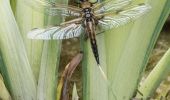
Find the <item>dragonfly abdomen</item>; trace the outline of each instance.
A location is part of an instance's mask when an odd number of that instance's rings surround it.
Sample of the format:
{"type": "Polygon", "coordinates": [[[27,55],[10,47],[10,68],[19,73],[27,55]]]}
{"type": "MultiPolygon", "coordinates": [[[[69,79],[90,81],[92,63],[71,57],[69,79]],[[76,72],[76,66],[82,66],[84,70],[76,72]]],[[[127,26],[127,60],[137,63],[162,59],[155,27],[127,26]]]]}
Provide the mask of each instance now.
{"type": "Polygon", "coordinates": [[[95,32],[95,25],[94,27],[95,23],[94,25],[94,19],[92,18],[88,18],[92,20],[90,21],[86,21],[85,27],[86,29],[86,33],[87,33],[90,40],[91,46],[93,53],[94,56],[97,63],[97,64],[101,63],[99,61],[99,56],[97,44],[96,38],[95,35],[96,37],[95,32]]]}
{"type": "Polygon", "coordinates": [[[99,63],[100,65],[99,58],[98,49],[96,40],[97,39],[93,38],[94,39],[90,38],[91,46],[95,59],[98,65],[99,63]]]}

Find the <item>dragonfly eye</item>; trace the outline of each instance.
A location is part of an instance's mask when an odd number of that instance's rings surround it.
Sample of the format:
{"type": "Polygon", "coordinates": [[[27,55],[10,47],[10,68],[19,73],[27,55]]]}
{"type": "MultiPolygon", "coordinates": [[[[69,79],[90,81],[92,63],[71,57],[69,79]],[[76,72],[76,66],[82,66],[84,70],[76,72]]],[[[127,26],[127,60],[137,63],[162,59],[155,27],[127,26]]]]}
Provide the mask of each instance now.
{"type": "MultiPolygon", "coordinates": [[[[75,0],[74,2],[77,4],[81,4],[83,2],[88,2],[90,0],[75,0]]],[[[98,0],[95,2],[90,2],[91,4],[91,6],[96,3],[98,3],[98,0]]]]}
{"type": "Polygon", "coordinates": [[[98,0],[95,1],[97,2],[91,2],[91,4],[95,4],[98,3],[98,0]]]}
{"type": "Polygon", "coordinates": [[[87,0],[80,0],[80,2],[85,2],[89,0],[87,0]]]}
{"type": "Polygon", "coordinates": [[[81,4],[82,2],[86,2],[88,0],[75,0],[74,2],[77,4],[81,4]]]}
{"type": "Polygon", "coordinates": [[[81,4],[81,0],[75,0],[74,3],[79,4],[81,4]]]}

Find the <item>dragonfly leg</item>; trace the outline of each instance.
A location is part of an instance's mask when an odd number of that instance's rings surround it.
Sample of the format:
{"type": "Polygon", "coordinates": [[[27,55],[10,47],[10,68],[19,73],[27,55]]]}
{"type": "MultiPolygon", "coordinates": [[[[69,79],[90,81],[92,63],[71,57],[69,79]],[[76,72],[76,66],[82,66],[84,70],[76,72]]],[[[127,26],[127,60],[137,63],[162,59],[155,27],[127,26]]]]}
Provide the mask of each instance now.
{"type": "Polygon", "coordinates": [[[75,23],[76,24],[80,24],[82,19],[83,18],[77,18],[75,19],[61,23],[60,25],[63,26],[69,24],[75,23]]]}
{"type": "Polygon", "coordinates": [[[84,39],[86,42],[89,37],[88,34],[85,33],[84,35],[84,39]]]}
{"type": "Polygon", "coordinates": [[[104,15],[100,15],[102,16],[96,16],[94,17],[98,20],[100,20],[104,18],[104,15]]]}
{"type": "Polygon", "coordinates": [[[98,25],[98,20],[103,19],[105,17],[103,16],[96,16],[98,17],[94,16],[93,19],[94,17],[95,25],[98,25]]]}

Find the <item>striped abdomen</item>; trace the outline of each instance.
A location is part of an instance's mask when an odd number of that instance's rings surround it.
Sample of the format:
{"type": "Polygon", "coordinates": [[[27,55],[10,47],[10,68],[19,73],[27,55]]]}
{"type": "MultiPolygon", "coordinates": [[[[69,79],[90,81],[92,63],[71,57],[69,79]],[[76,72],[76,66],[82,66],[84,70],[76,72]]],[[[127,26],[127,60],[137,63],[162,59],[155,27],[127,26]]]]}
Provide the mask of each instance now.
{"type": "Polygon", "coordinates": [[[90,38],[91,47],[95,58],[98,65],[99,63],[100,65],[99,58],[98,50],[97,45],[96,39],[95,35],[96,37],[95,32],[95,27],[93,23],[93,19],[90,20],[92,21],[87,21],[86,24],[86,33],[87,33],[89,38],[90,38]]]}

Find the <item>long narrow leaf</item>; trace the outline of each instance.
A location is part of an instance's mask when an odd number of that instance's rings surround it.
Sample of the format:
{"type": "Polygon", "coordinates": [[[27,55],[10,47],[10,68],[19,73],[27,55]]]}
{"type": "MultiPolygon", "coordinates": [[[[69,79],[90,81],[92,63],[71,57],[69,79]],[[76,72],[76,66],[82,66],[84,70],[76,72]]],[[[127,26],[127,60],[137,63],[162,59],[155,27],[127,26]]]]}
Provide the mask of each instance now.
{"type": "MultiPolygon", "coordinates": [[[[146,98],[144,99],[151,97],[154,92],[160,84],[164,78],[165,79],[167,77],[170,71],[170,66],[169,68],[170,62],[170,49],[169,49],[158,63],[152,71],[144,82],[139,89],[139,91],[143,94],[143,98],[146,98]]],[[[141,98],[141,95],[137,94],[139,95],[136,97],[141,98]]]]}
{"type": "Polygon", "coordinates": [[[10,4],[8,0],[0,0],[0,14],[1,12],[0,21],[0,47],[2,54],[2,56],[5,66],[7,66],[0,71],[4,73],[2,74],[8,77],[4,79],[9,85],[8,87],[12,97],[12,99],[17,100],[35,100],[36,96],[36,86],[33,74],[27,57],[26,52],[23,41],[21,37],[19,29],[15,20],[14,16],[10,7],[10,4]]]}
{"type": "MultiPolygon", "coordinates": [[[[60,41],[52,40],[50,41],[44,41],[42,56],[41,61],[40,71],[38,83],[38,97],[37,95],[38,100],[40,100],[48,98],[50,100],[55,100],[56,98],[56,97],[57,79],[59,62],[60,50],[60,41]]],[[[63,21],[63,17],[60,15],[52,17],[47,15],[46,17],[45,15],[44,25],[48,26],[49,25],[55,25],[61,23],[63,21]]],[[[47,1],[51,2],[62,3],[60,2],[67,3],[67,0],[48,0],[47,1]]]]}
{"type": "Polygon", "coordinates": [[[0,91],[1,89],[0,94],[0,99],[3,100],[11,100],[11,97],[4,83],[3,78],[0,73],[0,91]]]}
{"type": "Polygon", "coordinates": [[[29,62],[31,66],[35,77],[37,82],[39,75],[39,70],[41,63],[41,59],[43,47],[43,41],[41,40],[32,40],[27,38],[27,33],[34,28],[41,27],[45,26],[44,25],[44,14],[39,12],[32,8],[25,2],[24,1],[26,0],[14,0],[16,4],[16,7],[13,8],[14,14],[15,12],[15,17],[18,24],[19,28],[21,32],[22,37],[24,41],[25,46],[27,51],[28,59],[29,57],[29,62]]]}
{"type": "Polygon", "coordinates": [[[79,100],[79,97],[77,92],[76,83],[74,83],[73,88],[72,96],[72,100],[79,100]]]}

